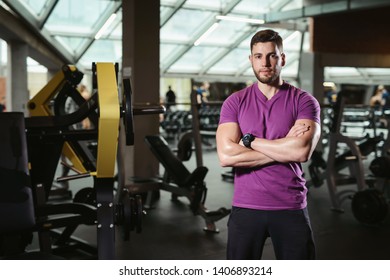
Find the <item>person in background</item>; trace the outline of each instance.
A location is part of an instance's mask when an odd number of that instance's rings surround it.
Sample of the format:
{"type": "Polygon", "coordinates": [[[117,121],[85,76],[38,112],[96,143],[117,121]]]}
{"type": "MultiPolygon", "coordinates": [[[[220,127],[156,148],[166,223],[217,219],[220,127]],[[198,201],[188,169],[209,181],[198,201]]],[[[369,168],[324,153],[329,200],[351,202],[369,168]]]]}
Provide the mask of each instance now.
{"type": "Polygon", "coordinates": [[[168,91],[166,93],[165,104],[166,110],[170,110],[171,108],[172,107],[176,105],[176,95],[174,91],[172,90],[171,86],[168,86],[168,91]]]}
{"type": "Polygon", "coordinates": [[[257,80],[254,84],[232,94],[225,100],[221,108],[220,120],[216,135],[218,157],[222,167],[234,167],[234,189],[232,210],[228,223],[227,259],[261,259],[266,238],[271,237],[276,259],[315,259],[315,245],[307,205],[307,189],[301,163],[309,160],[320,137],[320,107],[318,101],[310,94],[284,81],[281,76],[281,71],[286,62],[282,39],[278,33],[269,29],[257,32],[251,39],[249,60],[257,80]]]}
{"type": "Polygon", "coordinates": [[[385,99],[384,97],[385,89],[383,85],[379,85],[375,91],[373,95],[370,99],[370,106],[374,108],[378,109],[385,105],[386,100],[385,99]]]}
{"type": "Polygon", "coordinates": [[[371,107],[376,111],[381,111],[382,115],[379,119],[379,123],[380,127],[387,127],[388,125],[388,117],[389,113],[388,111],[390,108],[390,97],[389,93],[383,85],[378,85],[374,93],[370,99],[370,107],[371,107]]]}
{"type": "Polygon", "coordinates": [[[337,88],[334,84],[334,86],[332,86],[325,92],[327,103],[331,105],[335,105],[337,100],[337,96],[338,92],[337,93],[337,88]]]}
{"type": "Polygon", "coordinates": [[[382,99],[384,100],[383,103],[383,111],[386,110],[390,109],[390,94],[387,89],[383,86],[382,99]]]}
{"type": "Polygon", "coordinates": [[[208,101],[209,89],[210,85],[209,82],[205,81],[206,82],[203,82],[201,86],[196,89],[197,93],[197,103],[200,104],[202,105],[200,106],[204,106],[206,105],[208,101]]]}

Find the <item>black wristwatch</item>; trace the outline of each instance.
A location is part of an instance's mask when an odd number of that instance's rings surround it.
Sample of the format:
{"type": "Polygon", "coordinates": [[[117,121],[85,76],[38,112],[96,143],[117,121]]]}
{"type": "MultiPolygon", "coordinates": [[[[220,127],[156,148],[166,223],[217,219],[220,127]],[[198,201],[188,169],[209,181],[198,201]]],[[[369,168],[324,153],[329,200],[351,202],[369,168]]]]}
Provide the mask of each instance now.
{"type": "Polygon", "coordinates": [[[250,148],[251,148],[251,143],[255,138],[255,136],[250,133],[246,133],[242,138],[243,143],[245,147],[250,148]]]}

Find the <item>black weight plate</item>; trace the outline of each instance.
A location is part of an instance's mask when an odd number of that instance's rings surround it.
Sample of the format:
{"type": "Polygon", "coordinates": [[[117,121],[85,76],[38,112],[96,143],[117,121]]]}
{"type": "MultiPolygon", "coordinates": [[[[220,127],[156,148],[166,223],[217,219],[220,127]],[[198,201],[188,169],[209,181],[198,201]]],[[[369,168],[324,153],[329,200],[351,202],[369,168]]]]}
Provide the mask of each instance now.
{"type": "Polygon", "coordinates": [[[81,203],[88,204],[94,206],[96,206],[96,193],[93,187],[87,187],[78,191],[75,195],[73,199],[73,202],[77,203],[81,203]]]}
{"type": "Polygon", "coordinates": [[[192,133],[186,133],[179,141],[178,146],[177,157],[182,161],[188,161],[191,157],[192,153],[193,137],[192,133]]]}
{"type": "Polygon", "coordinates": [[[390,171],[389,173],[390,167],[390,158],[388,157],[377,157],[379,158],[375,158],[370,164],[369,168],[373,174],[377,177],[390,178],[390,171]]]}
{"type": "Polygon", "coordinates": [[[388,206],[386,200],[383,195],[379,190],[375,189],[367,189],[362,191],[356,192],[352,199],[352,211],[356,219],[362,223],[371,225],[380,223],[386,217],[388,210],[388,206]]]}

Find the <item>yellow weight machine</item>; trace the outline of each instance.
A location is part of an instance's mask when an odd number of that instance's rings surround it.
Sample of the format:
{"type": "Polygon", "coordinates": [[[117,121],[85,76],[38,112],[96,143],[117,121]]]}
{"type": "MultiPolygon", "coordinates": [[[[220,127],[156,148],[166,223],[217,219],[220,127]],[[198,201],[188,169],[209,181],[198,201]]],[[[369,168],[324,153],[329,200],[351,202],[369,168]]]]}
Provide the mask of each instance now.
{"type": "MultiPolygon", "coordinates": [[[[27,106],[30,116],[34,117],[39,116],[57,116],[66,114],[65,108],[60,108],[61,104],[65,106],[65,99],[69,97],[77,104],[80,106],[86,101],[84,99],[77,90],[77,86],[81,81],[84,75],[73,65],[64,65],[60,71],[51,79],[49,83],[42,88],[28,103],[27,106]],[[52,103],[54,99],[55,104],[52,103]]],[[[88,168],[83,163],[74,148],[69,142],[64,142],[63,155],[71,161],[74,169],[78,171],[78,173],[86,173],[88,168]]],[[[92,120],[96,123],[97,116],[93,116],[92,120]]],[[[90,116],[95,115],[88,112],[90,116]]]]}
{"type": "MultiPolygon", "coordinates": [[[[132,130],[133,114],[159,114],[164,112],[164,107],[160,106],[152,108],[133,110],[131,102],[131,90],[129,86],[129,80],[124,80],[124,89],[121,107],[119,96],[117,77],[118,68],[117,64],[109,63],[94,63],[92,67],[94,91],[92,97],[86,101],[77,91],[76,86],[81,81],[82,75],[75,66],[64,66],[60,72],[32,99],[27,103],[31,116],[25,119],[31,181],[34,195],[37,217],[37,229],[39,236],[40,250],[49,252],[53,249],[53,245],[60,247],[72,241],[72,234],[79,224],[95,225],[97,230],[97,255],[99,259],[115,259],[115,225],[123,226],[126,231],[135,230],[140,231],[142,211],[142,201],[139,196],[122,195],[118,203],[114,202],[115,167],[118,145],[120,117],[125,122],[126,142],[129,146],[134,142],[134,135],[132,130]],[[80,203],[70,203],[52,204],[48,202],[48,195],[51,190],[57,166],[61,155],[65,155],[73,164],[72,169],[78,173],[61,179],[69,180],[87,176],[93,177],[96,200],[93,205],[80,203]],[[78,143],[87,140],[97,140],[97,154],[96,159],[92,159],[85,154],[78,143]],[[78,110],[66,115],[61,109],[65,99],[71,96],[79,106],[78,110]],[[94,128],[87,130],[75,130],[70,127],[88,117],[94,121],[94,128]],[[71,213],[71,217],[61,218],[52,218],[51,215],[65,214],[71,213]],[[64,231],[57,233],[53,229],[65,227],[64,231]],[[54,245],[52,241],[53,233],[55,237],[54,245]]],[[[81,247],[92,254],[96,252],[83,242],[81,247]]]]}

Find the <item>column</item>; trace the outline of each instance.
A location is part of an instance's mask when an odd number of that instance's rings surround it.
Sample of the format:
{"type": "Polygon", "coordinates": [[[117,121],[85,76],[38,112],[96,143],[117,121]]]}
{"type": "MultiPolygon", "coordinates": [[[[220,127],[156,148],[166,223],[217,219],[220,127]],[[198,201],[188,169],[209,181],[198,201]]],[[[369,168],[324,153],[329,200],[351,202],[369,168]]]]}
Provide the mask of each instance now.
{"type": "MultiPolygon", "coordinates": [[[[150,102],[156,104],[159,102],[159,51],[160,11],[160,1],[144,1],[131,0],[122,2],[123,22],[123,43],[122,74],[123,78],[130,78],[133,94],[133,104],[150,102]]],[[[119,151],[120,155],[118,161],[124,168],[123,178],[118,179],[126,184],[130,176],[146,178],[156,176],[158,172],[159,164],[144,142],[144,137],[147,135],[159,134],[159,115],[145,115],[143,116],[134,116],[134,129],[135,139],[134,146],[125,146],[124,142],[123,128],[122,130],[119,151]]]]}
{"type": "Polygon", "coordinates": [[[7,90],[7,111],[13,111],[24,112],[26,117],[28,115],[28,111],[26,105],[29,99],[28,84],[27,66],[28,48],[27,44],[20,42],[14,41],[9,42],[8,54],[9,58],[8,60],[10,65],[9,70],[9,80],[7,84],[10,85],[9,90],[7,90]]]}

